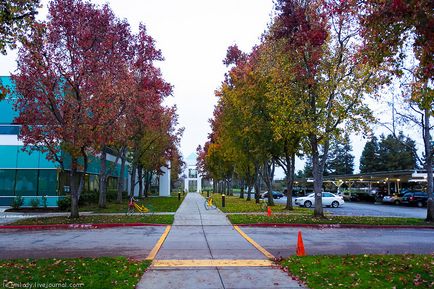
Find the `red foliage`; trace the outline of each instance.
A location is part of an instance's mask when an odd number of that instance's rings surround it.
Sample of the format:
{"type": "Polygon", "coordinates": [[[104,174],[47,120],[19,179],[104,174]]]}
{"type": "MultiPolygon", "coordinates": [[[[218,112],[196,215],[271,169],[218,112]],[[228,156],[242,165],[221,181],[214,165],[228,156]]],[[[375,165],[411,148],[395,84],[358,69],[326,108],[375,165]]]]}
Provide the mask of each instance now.
{"type": "Polygon", "coordinates": [[[386,1],[374,0],[366,0],[360,2],[357,8],[362,11],[358,13],[364,28],[362,33],[365,40],[365,48],[364,52],[370,56],[369,58],[373,63],[384,61],[394,61],[392,57],[398,54],[403,46],[405,41],[409,38],[407,33],[411,33],[414,37],[413,49],[416,57],[420,61],[418,77],[422,79],[433,79],[434,73],[434,1],[428,0],[390,0],[386,1]]]}

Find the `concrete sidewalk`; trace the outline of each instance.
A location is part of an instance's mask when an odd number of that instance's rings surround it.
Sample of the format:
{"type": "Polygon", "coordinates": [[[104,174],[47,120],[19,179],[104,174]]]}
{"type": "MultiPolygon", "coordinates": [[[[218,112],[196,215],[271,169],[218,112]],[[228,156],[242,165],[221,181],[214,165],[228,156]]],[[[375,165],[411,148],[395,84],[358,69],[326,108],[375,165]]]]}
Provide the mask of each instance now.
{"type": "Polygon", "coordinates": [[[218,210],[206,210],[204,206],[204,198],[196,193],[189,193],[175,215],[175,220],[171,230],[151,266],[145,273],[136,288],[150,289],[165,288],[178,289],[226,288],[224,289],[237,288],[261,289],[268,288],[302,288],[299,284],[279,269],[271,267],[265,255],[258,250],[239,234],[233,227],[222,212],[218,210]]]}

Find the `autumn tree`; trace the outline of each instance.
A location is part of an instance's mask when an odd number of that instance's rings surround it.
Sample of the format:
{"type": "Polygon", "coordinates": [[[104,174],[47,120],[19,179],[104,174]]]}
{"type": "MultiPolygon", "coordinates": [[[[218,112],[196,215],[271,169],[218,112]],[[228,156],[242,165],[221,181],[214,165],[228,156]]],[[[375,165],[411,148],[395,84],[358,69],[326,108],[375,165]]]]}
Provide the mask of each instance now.
{"type": "MultiPolygon", "coordinates": [[[[78,200],[84,184],[84,173],[87,169],[88,154],[106,137],[106,129],[119,115],[125,97],[130,94],[126,91],[131,85],[128,69],[129,35],[129,27],[127,23],[116,18],[107,4],[100,8],[90,3],[77,0],[55,0],[50,3],[48,21],[36,23],[30,35],[24,38],[22,47],[19,51],[17,74],[11,76],[16,83],[17,97],[16,107],[19,112],[16,122],[22,124],[20,136],[27,150],[36,150],[47,153],[48,158],[59,163],[62,169],[68,169],[70,174],[71,202],[71,217],[75,218],[79,217],[78,200]],[[65,155],[70,156],[70,164],[66,164],[65,155]]],[[[109,137],[105,142],[111,142],[109,137]]]]}
{"type": "Polygon", "coordinates": [[[35,20],[35,17],[37,13],[37,9],[40,7],[39,0],[2,0],[0,3],[0,52],[5,55],[7,46],[12,49],[16,48],[18,39],[27,33],[35,20]]]}
{"type": "Polygon", "coordinates": [[[364,95],[374,92],[378,80],[375,72],[360,55],[360,48],[359,27],[349,4],[345,1],[332,2],[319,0],[315,1],[279,0],[276,5],[277,13],[274,23],[270,29],[271,40],[285,42],[284,50],[289,60],[285,70],[293,80],[287,84],[293,92],[292,97],[300,99],[299,106],[301,122],[304,126],[303,133],[308,145],[305,151],[312,156],[315,199],[314,217],[323,217],[322,199],[323,171],[329,152],[330,140],[333,136],[340,135],[343,130],[350,131],[367,131],[366,122],[372,119],[369,108],[363,103],[364,95]]]}
{"type": "Polygon", "coordinates": [[[387,71],[392,76],[406,76],[411,80],[406,83],[403,95],[409,106],[410,110],[416,112],[411,116],[405,118],[409,121],[420,126],[422,138],[424,143],[424,166],[427,172],[427,191],[429,195],[426,221],[434,221],[433,171],[432,120],[434,113],[434,92],[433,87],[434,73],[434,32],[432,28],[434,24],[434,2],[429,0],[416,1],[394,0],[383,1],[375,0],[356,1],[358,15],[364,28],[362,32],[365,47],[364,51],[366,58],[374,65],[387,64],[387,71]]]}
{"type": "MultiPolygon", "coordinates": [[[[2,0],[0,3],[0,53],[4,55],[7,53],[6,48],[8,47],[12,49],[16,48],[18,39],[25,34],[33,24],[37,10],[39,7],[39,0],[2,0]]],[[[5,97],[8,92],[7,88],[2,86],[0,81],[0,100],[5,97]]]]}

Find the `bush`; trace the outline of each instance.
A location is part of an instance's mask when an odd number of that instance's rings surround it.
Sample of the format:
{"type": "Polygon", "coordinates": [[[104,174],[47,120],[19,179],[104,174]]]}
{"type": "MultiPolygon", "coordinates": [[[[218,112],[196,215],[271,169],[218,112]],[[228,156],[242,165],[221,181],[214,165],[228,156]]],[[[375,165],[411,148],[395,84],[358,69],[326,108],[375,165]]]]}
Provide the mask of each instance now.
{"type": "Polygon", "coordinates": [[[47,208],[47,198],[45,194],[43,197],[42,195],[42,206],[45,208],[47,208]]]}
{"type": "Polygon", "coordinates": [[[69,196],[62,198],[57,201],[58,206],[61,211],[68,211],[71,207],[71,200],[69,196]]]}
{"type": "Polygon", "coordinates": [[[16,209],[20,208],[24,203],[24,198],[21,196],[17,196],[13,199],[12,206],[15,210],[16,209]]]}
{"type": "Polygon", "coordinates": [[[82,192],[80,195],[79,201],[79,205],[92,204],[94,204],[98,202],[98,192],[96,191],[85,191],[87,192],[82,192]]]}
{"type": "Polygon", "coordinates": [[[31,199],[30,203],[32,207],[33,208],[38,208],[39,206],[39,204],[40,202],[38,198],[35,198],[31,199]]]}

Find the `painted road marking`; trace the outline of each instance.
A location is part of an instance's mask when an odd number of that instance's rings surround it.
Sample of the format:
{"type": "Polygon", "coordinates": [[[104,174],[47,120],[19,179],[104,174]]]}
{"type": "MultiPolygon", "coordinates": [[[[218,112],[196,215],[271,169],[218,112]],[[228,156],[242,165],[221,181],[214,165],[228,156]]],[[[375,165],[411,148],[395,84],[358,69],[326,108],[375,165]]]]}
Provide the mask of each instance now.
{"type": "Polygon", "coordinates": [[[154,260],[152,264],[153,267],[269,267],[274,265],[272,261],[268,260],[241,260],[219,259],[205,259],[201,260],[154,260]]]}
{"type": "Polygon", "coordinates": [[[147,257],[146,260],[153,260],[160,249],[168,234],[171,228],[171,225],[168,225],[158,241],[147,257]]]}
{"type": "Polygon", "coordinates": [[[275,257],[269,252],[257,243],[246,234],[237,226],[233,225],[234,229],[238,231],[242,237],[243,237],[250,243],[258,250],[262,253],[268,258],[271,259],[275,259],[275,257]]]}

